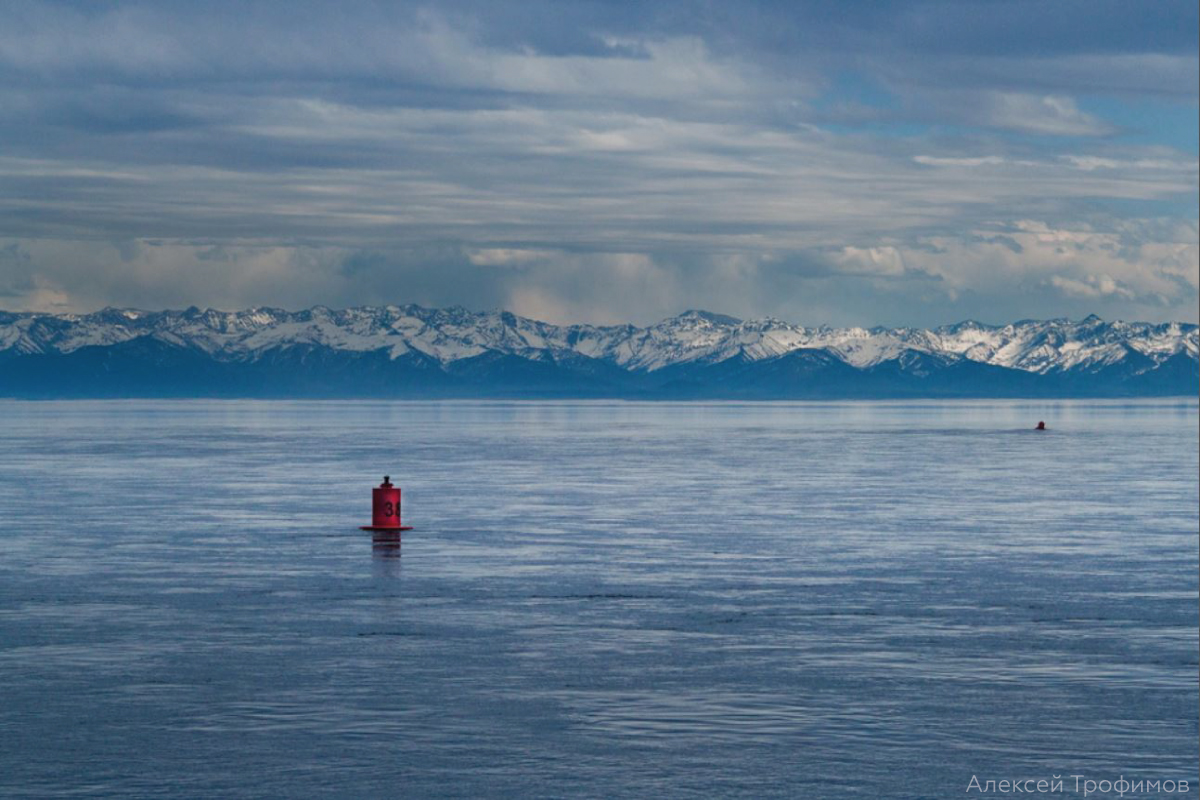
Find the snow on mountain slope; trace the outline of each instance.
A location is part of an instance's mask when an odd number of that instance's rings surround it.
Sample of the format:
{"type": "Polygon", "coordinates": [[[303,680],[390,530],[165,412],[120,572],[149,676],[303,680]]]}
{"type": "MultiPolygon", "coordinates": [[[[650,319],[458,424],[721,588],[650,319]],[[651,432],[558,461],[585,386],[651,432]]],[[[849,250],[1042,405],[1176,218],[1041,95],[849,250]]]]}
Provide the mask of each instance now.
{"type": "Polygon", "coordinates": [[[714,363],[735,357],[750,361],[764,360],[802,349],[827,349],[849,365],[864,369],[916,351],[1039,373],[1099,368],[1121,362],[1133,351],[1157,364],[1182,351],[1190,359],[1198,359],[1198,326],[1176,322],[1162,324],[1106,322],[1094,316],[1077,322],[1067,320],[1023,321],[997,327],[969,321],[930,330],[905,328],[808,328],[773,319],[746,321],[702,311],[689,311],[645,328],[633,326],[554,325],[499,311],[477,313],[458,307],[437,310],[409,305],[334,310],[320,306],[296,312],[261,307],[232,312],[195,309],[155,312],[111,308],[83,316],[0,312],[0,351],[16,355],[72,352],[84,347],[115,345],[145,336],[203,352],[220,361],[254,361],[268,351],[295,346],[313,346],[352,352],[386,351],[392,359],[413,351],[447,364],[491,352],[539,360],[575,353],[635,372],[653,372],[671,365],[714,363]]]}

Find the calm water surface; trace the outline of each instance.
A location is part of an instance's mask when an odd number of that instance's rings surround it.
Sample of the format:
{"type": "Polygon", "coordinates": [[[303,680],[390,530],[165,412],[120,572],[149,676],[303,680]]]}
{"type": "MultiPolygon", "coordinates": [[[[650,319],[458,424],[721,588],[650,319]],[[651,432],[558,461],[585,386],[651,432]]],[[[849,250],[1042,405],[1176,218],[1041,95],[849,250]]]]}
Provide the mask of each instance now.
{"type": "Polygon", "coordinates": [[[1188,780],[1198,794],[1198,419],[1196,402],[1115,403],[783,404],[144,402],[31,403],[0,401],[0,796],[962,797],[970,780],[1068,777],[1188,780]],[[403,486],[409,532],[397,543],[356,529],[369,520],[370,488],[386,472],[403,486]]]}

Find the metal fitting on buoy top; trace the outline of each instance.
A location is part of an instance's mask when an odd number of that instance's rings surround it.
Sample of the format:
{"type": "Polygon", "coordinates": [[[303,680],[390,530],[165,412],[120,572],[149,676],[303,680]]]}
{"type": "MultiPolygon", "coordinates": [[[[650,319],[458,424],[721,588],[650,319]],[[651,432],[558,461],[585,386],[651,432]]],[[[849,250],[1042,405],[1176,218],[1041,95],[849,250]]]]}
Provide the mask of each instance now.
{"type": "Polygon", "coordinates": [[[412,530],[411,526],[403,526],[401,520],[401,489],[390,482],[390,476],[384,476],[383,482],[372,490],[372,524],[368,526],[361,526],[361,530],[384,531],[393,531],[412,530]]]}

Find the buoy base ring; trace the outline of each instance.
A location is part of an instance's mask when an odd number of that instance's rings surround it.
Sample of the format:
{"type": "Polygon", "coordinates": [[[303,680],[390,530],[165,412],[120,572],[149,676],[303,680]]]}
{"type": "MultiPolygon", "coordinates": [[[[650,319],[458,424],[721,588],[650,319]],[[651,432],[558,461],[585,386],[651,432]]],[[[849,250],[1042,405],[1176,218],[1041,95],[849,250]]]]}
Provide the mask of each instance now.
{"type": "Polygon", "coordinates": [[[413,526],[360,526],[360,530],[368,531],[395,532],[413,530],[413,526]]]}

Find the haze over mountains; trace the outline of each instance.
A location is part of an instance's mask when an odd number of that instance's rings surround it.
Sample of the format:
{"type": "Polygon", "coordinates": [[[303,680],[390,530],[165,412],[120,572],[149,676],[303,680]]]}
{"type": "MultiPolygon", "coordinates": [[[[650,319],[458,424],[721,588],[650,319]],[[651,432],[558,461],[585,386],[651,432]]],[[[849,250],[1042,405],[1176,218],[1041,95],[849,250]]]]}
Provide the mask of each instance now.
{"type": "Polygon", "coordinates": [[[503,312],[475,313],[462,308],[432,309],[409,305],[332,310],[320,306],[296,312],[262,307],[232,312],[196,309],[155,312],[112,308],[84,316],[0,312],[0,397],[616,397],[634,399],[799,399],[941,397],[1118,397],[1196,395],[1200,389],[1197,325],[1106,322],[1094,316],[1081,320],[1022,321],[998,327],[968,321],[933,329],[804,327],[775,319],[743,320],[703,311],[689,311],[648,327],[549,324],[503,312]]]}

